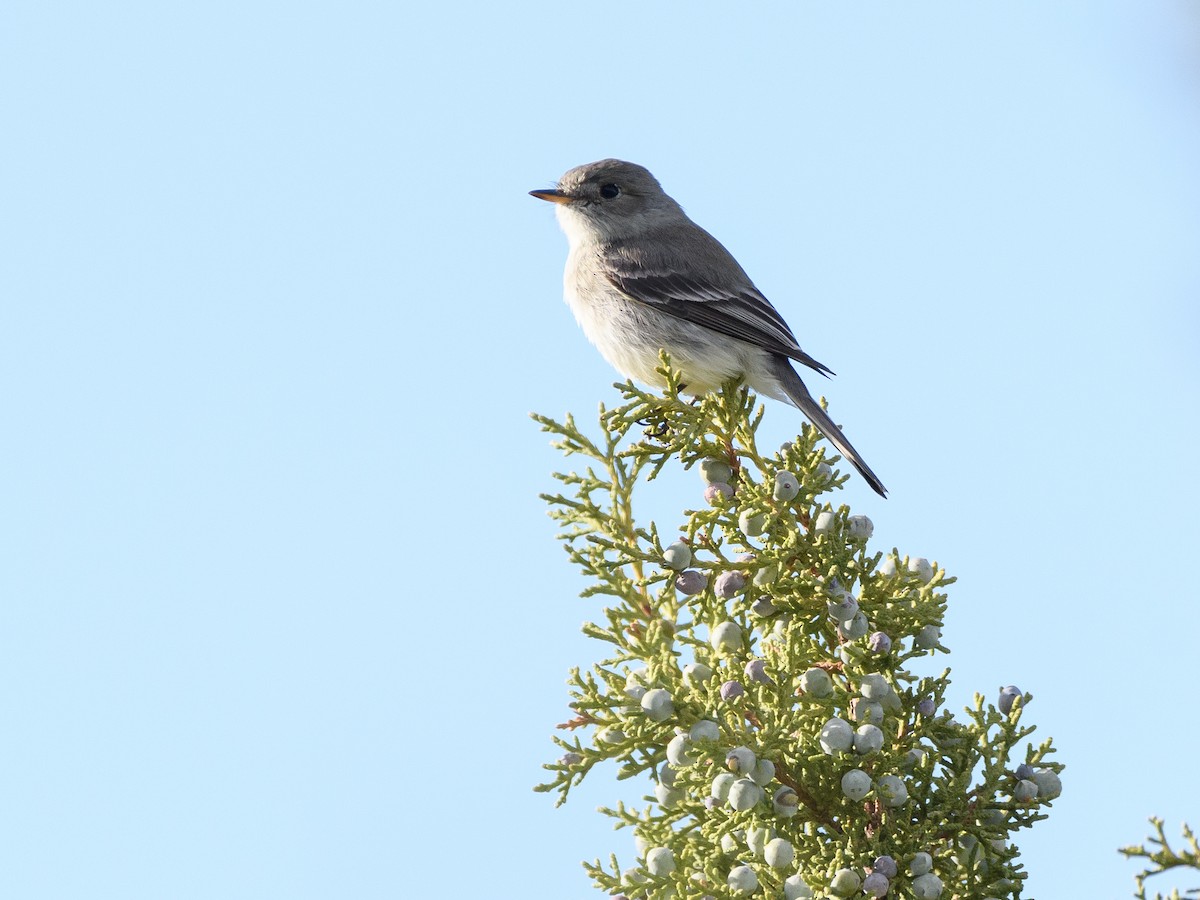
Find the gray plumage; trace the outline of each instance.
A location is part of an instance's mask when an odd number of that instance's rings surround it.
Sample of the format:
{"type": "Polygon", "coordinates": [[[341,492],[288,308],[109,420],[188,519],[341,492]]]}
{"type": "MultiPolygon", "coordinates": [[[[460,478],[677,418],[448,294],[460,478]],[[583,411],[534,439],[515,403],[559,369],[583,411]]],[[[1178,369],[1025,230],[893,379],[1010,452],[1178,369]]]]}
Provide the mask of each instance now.
{"type": "Polygon", "coordinates": [[[655,372],[660,348],[669,352],[690,394],[705,394],[737,375],[759,393],[793,404],[807,417],[882,497],[887,490],[810,393],[789,361],[796,361],[826,376],[834,373],[802,350],[790,328],[733,257],[714,237],[691,221],[645,167],[610,158],[575,168],[562,175],[555,190],[531,191],[532,195],[552,202],[571,246],[564,276],[564,295],[585,333],[610,363],[626,377],[661,386],[662,378],[655,372]]]}

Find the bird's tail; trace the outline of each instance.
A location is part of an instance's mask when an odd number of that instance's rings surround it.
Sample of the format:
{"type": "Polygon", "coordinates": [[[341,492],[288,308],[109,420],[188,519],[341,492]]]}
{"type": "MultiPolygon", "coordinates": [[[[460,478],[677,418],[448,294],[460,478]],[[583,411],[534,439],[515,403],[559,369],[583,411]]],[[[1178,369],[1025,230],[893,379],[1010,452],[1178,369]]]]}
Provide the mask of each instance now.
{"type": "Polygon", "coordinates": [[[886,497],[886,489],[880,480],[866,464],[842,432],[812,396],[799,376],[784,357],[778,355],[774,360],[774,372],[782,389],[790,400],[855,468],[874,490],[882,497],[886,497]]]}

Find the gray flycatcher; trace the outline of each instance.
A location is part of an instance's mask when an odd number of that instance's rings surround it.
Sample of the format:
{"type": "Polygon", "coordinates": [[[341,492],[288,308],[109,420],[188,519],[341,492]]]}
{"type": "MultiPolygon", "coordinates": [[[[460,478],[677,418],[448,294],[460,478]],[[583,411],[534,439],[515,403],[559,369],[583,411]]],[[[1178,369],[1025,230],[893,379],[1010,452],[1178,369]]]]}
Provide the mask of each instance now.
{"type": "Polygon", "coordinates": [[[795,360],[826,376],[834,373],[802,350],[787,324],[734,258],[715,238],[691,221],[646,168],[626,161],[607,159],[570,169],[552,190],[531,190],[532,196],[555,203],[557,217],[570,242],[564,277],[564,297],[588,338],[623,376],[660,387],[664,381],[656,372],[661,348],[669,353],[689,394],[700,395],[716,389],[729,378],[740,377],[758,393],[795,405],[811,421],[882,497],[887,490],[811,394],[788,360],[795,360]]]}

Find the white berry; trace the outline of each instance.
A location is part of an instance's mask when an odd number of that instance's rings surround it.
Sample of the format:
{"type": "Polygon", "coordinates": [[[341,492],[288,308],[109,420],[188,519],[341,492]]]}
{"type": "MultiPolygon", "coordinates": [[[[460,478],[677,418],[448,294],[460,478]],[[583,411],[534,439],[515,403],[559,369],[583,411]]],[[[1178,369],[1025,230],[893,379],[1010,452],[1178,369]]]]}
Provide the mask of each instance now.
{"type": "Polygon", "coordinates": [[[750,893],[756,890],[759,884],[756,874],[749,866],[741,865],[732,868],[727,878],[727,882],[731,890],[738,893],[750,893]]]}
{"type": "Polygon", "coordinates": [[[848,867],[837,870],[830,883],[830,892],[840,897],[848,897],[858,892],[862,884],[862,880],[858,873],[848,867]]]}
{"type": "Polygon", "coordinates": [[[908,559],[907,567],[908,571],[917,576],[920,581],[927,584],[933,577],[934,571],[932,564],[927,559],[920,557],[908,559]]]}
{"type": "Polygon", "coordinates": [[[796,874],[791,876],[784,881],[784,892],[785,900],[812,900],[813,896],[813,891],[799,874],[796,874]]]}
{"type": "Polygon", "coordinates": [[[763,798],[763,791],[754,781],[748,778],[736,779],[729,789],[728,804],[737,811],[745,811],[754,807],[763,798]]]}
{"type": "Polygon", "coordinates": [[[675,871],[676,866],[673,852],[667,847],[657,847],[648,851],[646,855],[646,867],[652,876],[665,876],[675,871]]]}
{"type": "Polygon", "coordinates": [[[833,688],[832,680],[828,672],[820,668],[810,668],[799,677],[799,687],[802,692],[811,696],[821,698],[829,696],[832,692],[833,688]]]}
{"type": "Polygon", "coordinates": [[[847,525],[850,538],[855,541],[862,543],[869,539],[873,533],[873,523],[871,519],[864,515],[857,515],[848,517],[847,525]]]}
{"type": "Polygon", "coordinates": [[[661,722],[670,717],[674,711],[673,701],[670,693],[666,689],[656,688],[648,691],[641,697],[641,707],[652,721],[661,722]]]}
{"type": "Polygon", "coordinates": [[[719,623],[710,633],[710,645],[719,653],[731,653],[741,648],[742,642],[742,631],[739,625],[730,621],[719,623]]]}
{"type": "Polygon", "coordinates": [[[795,851],[793,845],[788,841],[782,838],[774,838],[767,843],[764,849],[764,859],[772,868],[783,869],[789,867],[795,859],[795,851]]]}
{"type": "Polygon", "coordinates": [[[836,515],[832,512],[827,510],[819,513],[813,525],[813,531],[818,534],[825,533],[832,531],[836,522],[836,515]]]}

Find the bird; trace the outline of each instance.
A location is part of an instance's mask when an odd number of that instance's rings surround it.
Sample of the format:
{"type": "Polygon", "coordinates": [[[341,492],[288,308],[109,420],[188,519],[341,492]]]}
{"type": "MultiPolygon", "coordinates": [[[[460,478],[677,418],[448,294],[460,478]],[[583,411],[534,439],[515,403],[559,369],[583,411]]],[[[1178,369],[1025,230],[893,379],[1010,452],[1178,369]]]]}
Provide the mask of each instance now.
{"type": "Polygon", "coordinates": [[[660,350],[668,352],[689,394],[700,397],[737,376],[758,393],[792,405],[801,411],[882,498],[887,489],[812,395],[791,363],[795,361],[827,377],[834,372],[802,350],[785,320],[721,243],[691,219],[644,166],[617,159],[605,159],[568,169],[553,188],[529,191],[533,197],[556,204],[556,217],[570,245],[564,273],[564,298],[588,339],[617,371],[627,378],[660,387],[665,383],[658,371],[660,350]]]}

